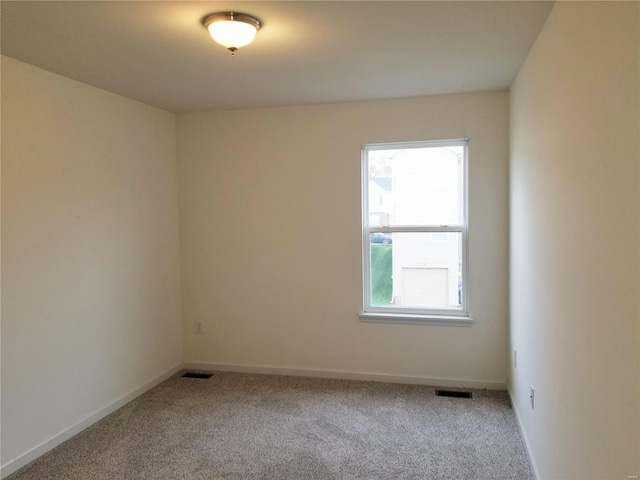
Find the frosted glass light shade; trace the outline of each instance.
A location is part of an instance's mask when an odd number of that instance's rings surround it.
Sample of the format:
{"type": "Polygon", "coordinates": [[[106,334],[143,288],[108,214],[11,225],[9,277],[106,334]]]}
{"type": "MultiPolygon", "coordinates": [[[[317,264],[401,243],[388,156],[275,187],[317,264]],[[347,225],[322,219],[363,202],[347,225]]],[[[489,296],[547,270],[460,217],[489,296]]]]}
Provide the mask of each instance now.
{"type": "Polygon", "coordinates": [[[223,12],[207,16],[203,21],[204,26],[207,28],[212,38],[217,42],[233,52],[239,48],[249,44],[254,38],[258,29],[261,27],[261,22],[256,18],[246,14],[227,12],[223,12]]]}
{"type": "Polygon", "coordinates": [[[239,48],[248,44],[254,39],[257,30],[251,25],[236,21],[218,21],[209,25],[208,29],[211,36],[214,40],[227,48],[239,48]]]}

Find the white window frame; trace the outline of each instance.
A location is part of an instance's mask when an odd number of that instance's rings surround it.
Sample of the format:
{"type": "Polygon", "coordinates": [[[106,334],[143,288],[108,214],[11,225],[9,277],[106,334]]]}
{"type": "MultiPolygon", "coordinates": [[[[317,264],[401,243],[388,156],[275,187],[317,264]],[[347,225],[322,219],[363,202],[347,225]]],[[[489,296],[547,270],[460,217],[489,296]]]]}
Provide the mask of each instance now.
{"type": "Polygon", "coordinates": [[[422,323],[465,326],[471,325],[472,320],[469,316],[468,301],[468,162],[469,143],[467,138],[461,139],[430,141],[372,144],[363,145],[361,153],[362,229],[363,300],[363,308],[360,318],[364,321],[404,323],[422,323]],[[444,147],[461,145],[464,149],[463,162],[463,223],[458,225],[369,226],[369,177],[368,152],[378,150],[406,149],[444,147]],[[371,300],[370,269],[371,248],[370,233],[379,232],[390,234],[397,232],[452,232],[461,234],[461,307],[457,309],[438,309],[390,306],[373,306],[371,300]]]}

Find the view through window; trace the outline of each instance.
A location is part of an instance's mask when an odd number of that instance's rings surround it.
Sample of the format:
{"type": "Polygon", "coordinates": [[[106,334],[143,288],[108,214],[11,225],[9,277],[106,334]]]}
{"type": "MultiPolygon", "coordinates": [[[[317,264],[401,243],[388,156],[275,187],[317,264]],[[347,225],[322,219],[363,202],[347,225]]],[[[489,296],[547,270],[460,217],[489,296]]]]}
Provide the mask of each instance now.
{"type": "Polygon", "coordinates": [[[363,237],[365,313],[390,313],[448,315],[466,315],[466,243],[467,233],[466,184],[467,140],[417,143],[367,145],[363,149],[363,237]]]}

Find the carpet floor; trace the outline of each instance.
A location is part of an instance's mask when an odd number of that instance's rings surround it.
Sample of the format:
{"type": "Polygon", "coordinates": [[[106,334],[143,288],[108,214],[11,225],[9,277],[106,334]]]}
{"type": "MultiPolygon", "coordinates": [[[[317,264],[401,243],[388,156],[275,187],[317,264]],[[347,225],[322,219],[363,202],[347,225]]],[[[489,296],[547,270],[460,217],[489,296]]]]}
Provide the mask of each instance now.
{"type": "Polygon", "coordinates": [[[295,479],[526,479],[533,478],[507,392],[472,389],[473,399],[436,397],[434,387],[381,383],[217,372],[209,379],[173,377],[10,476],[11,480],[56,480],[183,479],[187,480],[238,479],[274,480],[295,479]]]}

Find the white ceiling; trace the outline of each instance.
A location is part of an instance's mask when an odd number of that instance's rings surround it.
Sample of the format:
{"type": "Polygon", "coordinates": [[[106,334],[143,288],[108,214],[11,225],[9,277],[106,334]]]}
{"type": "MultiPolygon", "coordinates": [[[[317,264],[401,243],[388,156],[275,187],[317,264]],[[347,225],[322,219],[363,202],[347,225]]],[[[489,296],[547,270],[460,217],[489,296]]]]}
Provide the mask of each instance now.
{"type": "Polygon", "coordinates": [[[268,1],[246,2],[138,1],[1,1],[1,40],[2,54],[65,76],[171,111],[198,111],[337,102],[503,89],[508,88],[549,14],[552,3],[537,1],[471,2],[449,1],[268,1]],[[264,25],[253,43],[239,50],[234,57],[211,39],[200,21],[207,14],[225,10],[249,13],[261,19],[264,25]]]}

